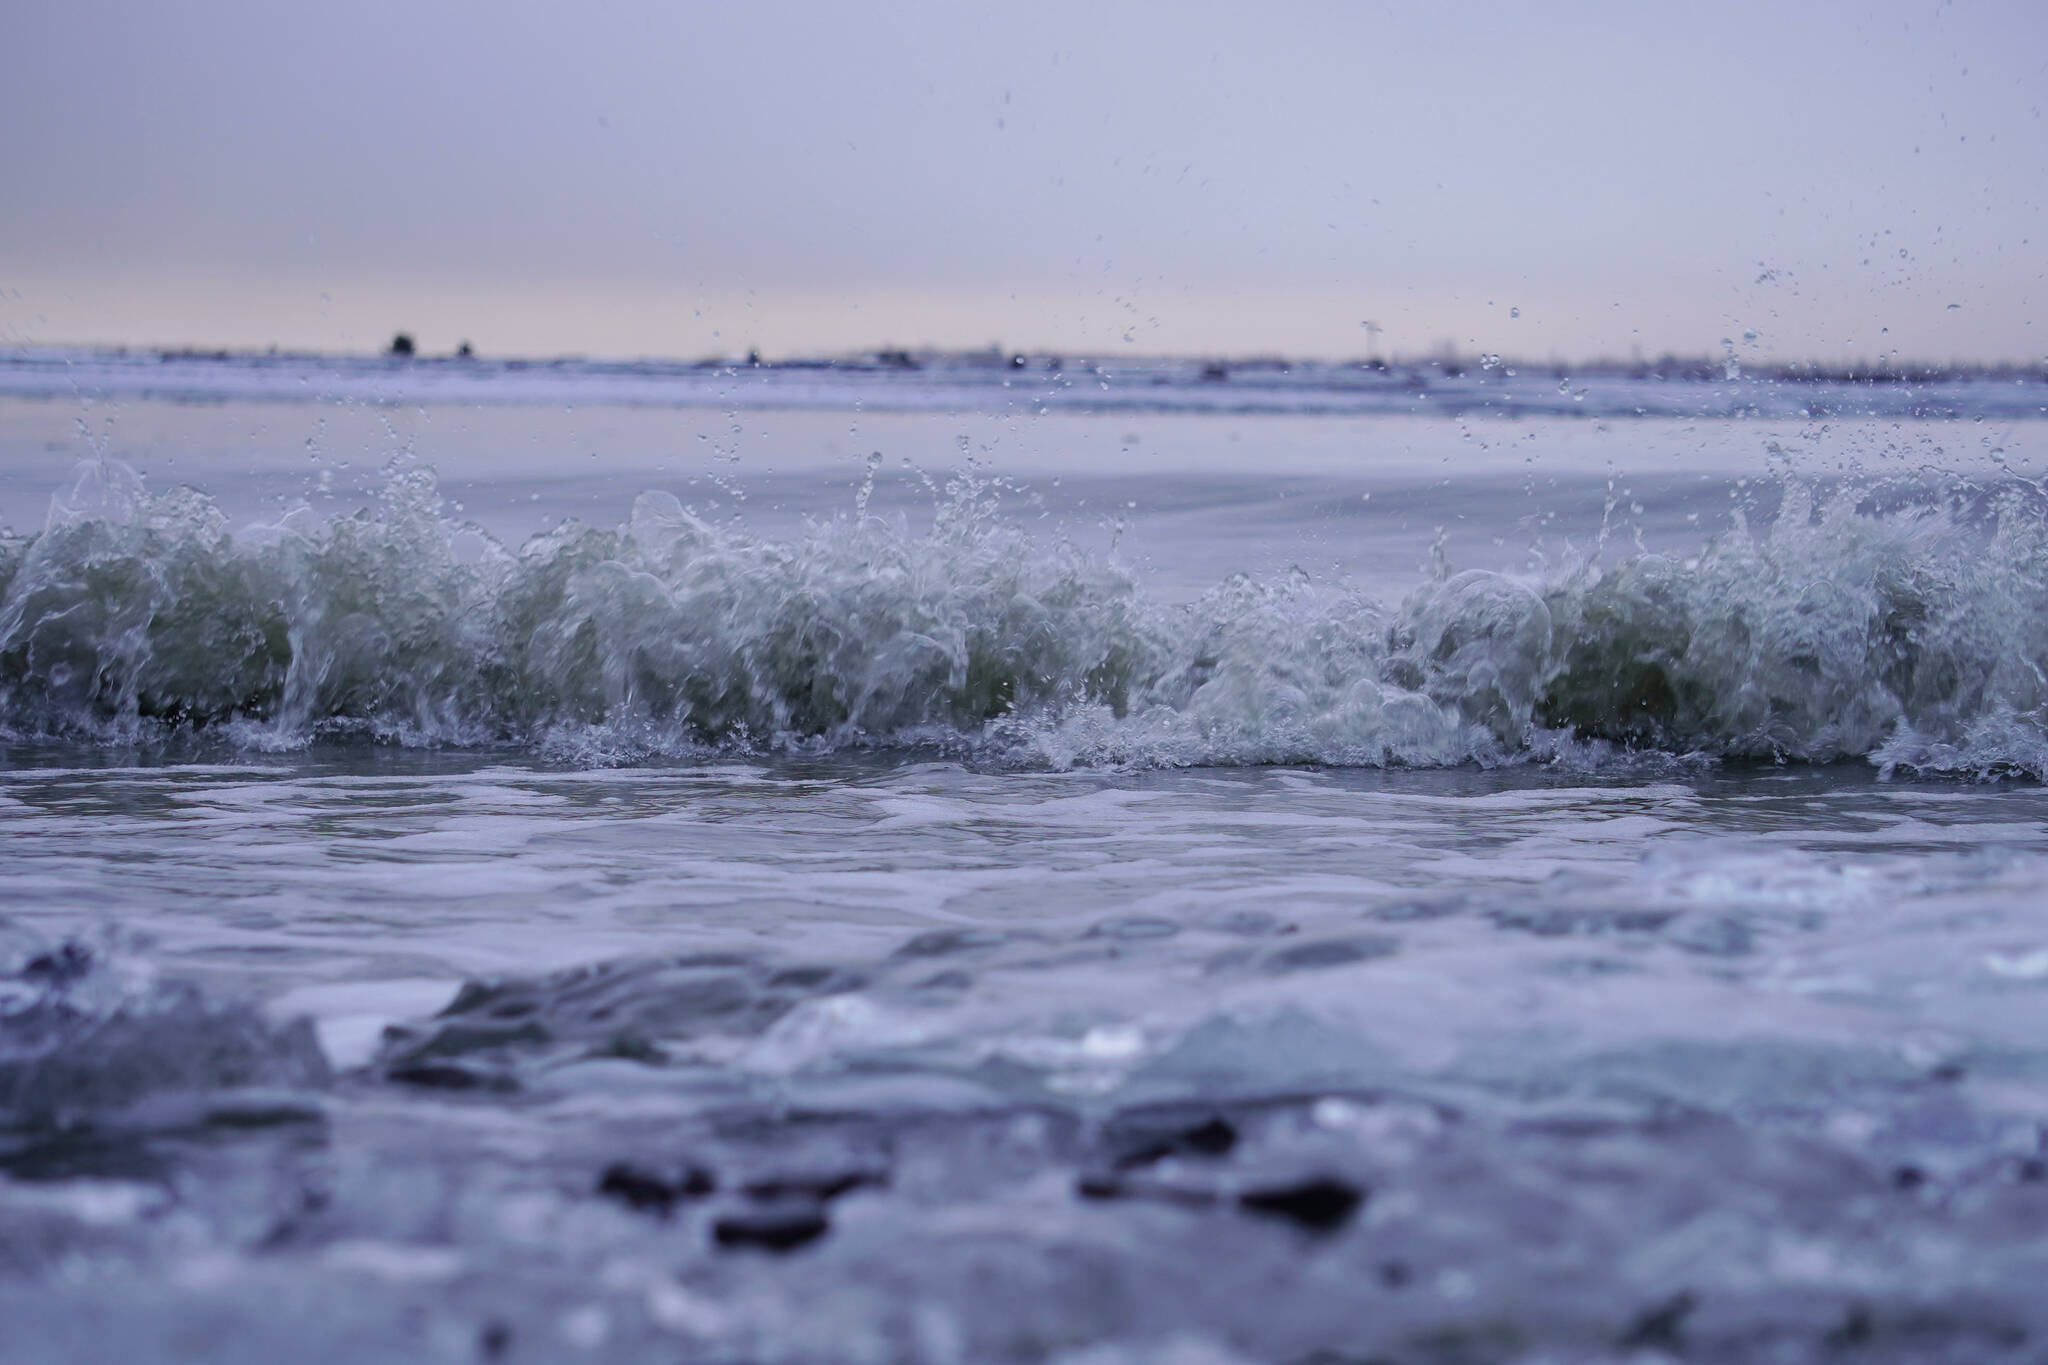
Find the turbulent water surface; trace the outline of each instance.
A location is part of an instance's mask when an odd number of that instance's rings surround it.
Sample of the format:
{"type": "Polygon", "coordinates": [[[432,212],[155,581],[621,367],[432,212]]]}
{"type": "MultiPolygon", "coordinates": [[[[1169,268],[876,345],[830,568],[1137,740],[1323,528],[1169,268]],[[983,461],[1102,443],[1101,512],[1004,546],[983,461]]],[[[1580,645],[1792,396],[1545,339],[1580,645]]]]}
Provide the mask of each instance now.
{"type": "Polygon", "coordinates": [[[2037,1359],[2048,1346],[2048,920],[2048,532],[2029,426],[1997,407],[1946,418],[1620,418],[1511,418],[1197,411],[765,412],[545,406],[510,388],[483,406],[14,398],[0,414],[0,1254],[0,1323],[20,1359],[1274,1362],[2037,1359]]]}

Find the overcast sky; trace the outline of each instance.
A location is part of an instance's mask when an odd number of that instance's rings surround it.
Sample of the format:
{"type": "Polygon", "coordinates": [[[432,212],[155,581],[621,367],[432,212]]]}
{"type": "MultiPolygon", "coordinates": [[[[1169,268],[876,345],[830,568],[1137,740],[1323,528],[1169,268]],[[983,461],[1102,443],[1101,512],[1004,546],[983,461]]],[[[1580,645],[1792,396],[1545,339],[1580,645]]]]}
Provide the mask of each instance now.
{"type": "Polygon", "coordinates": [[[2047,353],[2048,5],[2023,2],[1432,4],[804,3],[287,3],[265,0],[11,0],[0,15],[0,341],[376,348],[402,327],[435,351],[467,338],[489,353],[780,354],[926,344],[1187,352],[1364,354],[1372,321],[1381,351],[1488,350],[1534,356],[1716,351],[1726,337],[1750,355],[2040,358],[2047,353]]]}

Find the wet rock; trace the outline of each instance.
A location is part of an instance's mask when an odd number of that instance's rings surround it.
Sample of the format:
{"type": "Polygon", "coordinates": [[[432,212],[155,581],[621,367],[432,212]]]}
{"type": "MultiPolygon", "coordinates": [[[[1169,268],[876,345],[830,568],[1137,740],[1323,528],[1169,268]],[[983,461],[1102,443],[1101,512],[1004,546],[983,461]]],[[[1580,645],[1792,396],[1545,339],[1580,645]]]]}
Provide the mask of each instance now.
{"type": "Polygon", "coordinates": [[[1334,1177],[1317,1177],[1293,1183],[1248,1190],[1238,1196],[1239,1207],[1256,1214],[1284,1219],[1306,1230],[1319,1233],[1331,1232],[1344,1225],[1365,1201],[1368,1193],[1364,1188],[1334,1177]]]}
{"type": "Polygon", "coordinates": [[[704,1197],[714,1193],[717,1187],[716,1177],[708,1170],[692,1165],[671,1173],[662,1173],[621,1161],[606,1168],[596,1186],[596,1193],[617,1200],[636,1210],[666,1216],[683,1200],[704,1197]]]}
{"type": "Polygon", "coordinates": [[[751,1209],[730,1213],[715,1220],[712,1229],[713,1240],[720,1248],[754,1248],[776,1253],[786,1253],[818,1239],[829,1230],[829,1221],[822,1209],[815,1206],[751,1209]]]}

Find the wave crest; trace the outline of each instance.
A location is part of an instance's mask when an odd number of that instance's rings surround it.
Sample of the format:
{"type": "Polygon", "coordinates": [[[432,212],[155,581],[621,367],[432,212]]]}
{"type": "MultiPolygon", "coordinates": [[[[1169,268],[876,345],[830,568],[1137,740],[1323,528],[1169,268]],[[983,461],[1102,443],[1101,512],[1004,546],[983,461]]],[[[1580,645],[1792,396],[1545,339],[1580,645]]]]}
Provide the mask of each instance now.
{"type": "Polygon", "coordinates": [[[13,731],[129,742],[197,731],[268,749],[351,735],[405,743],[526,745],[593,760],[726,749],[936,746],[999,762],[1446,764],[1649,754],[1824,761],[1856,756],[1928,771],[2048,773],[2048,546],[2039,509],[2010,493],[1982,519],[1928,507],[1883,515],[1794,487],[1767,532],[1737,526],[1687,558],[1641,553],[1609,567],[1584,562],[1540,580],[1444,570],[1394,610],[1299,573],[1267,581],[1238,575],[1186,607],[1159,603],[1117,564],[1026,536],[969,482],[955,483],[924,534],[862,516],[818,522],[784,543],[705,523],[664,492],[642,493],[625,527],[560,526],[513,550],[445,517],[429,472],[395,472],[375,508],[326,519],[301,508],[274,525],[232,533],[212,502],[186,489],[151,496],[124,466],[92,463],[36,536],[0,546],[0,722],[13,731]]]}

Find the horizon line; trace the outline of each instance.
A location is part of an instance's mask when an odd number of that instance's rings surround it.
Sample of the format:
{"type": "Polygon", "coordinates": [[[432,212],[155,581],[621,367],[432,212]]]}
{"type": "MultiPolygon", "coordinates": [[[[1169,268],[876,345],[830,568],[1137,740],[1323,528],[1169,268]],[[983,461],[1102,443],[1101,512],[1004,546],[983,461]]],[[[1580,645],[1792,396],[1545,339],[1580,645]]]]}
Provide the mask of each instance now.
{"type": "Polygon", "coordinates": [[[1739,377],[1948,377],[2048,373],[2048,358],[1982,360],[1878,357],[1868,361],[1745,357],[1729,352],[1665,350],[1655,354],[1531,358],[1440,344],[1425,351],[1353,354],[1341,357],[1277,352],[1150,351],[1125,355],[1082,348],[1009,348],[996,343],[975,347],[883,345],[849,350],[762,354],[759,349],[699,355],[560,352],[551,354],[480,352],[463,340],[453,350],[427,351],[411,344],[410,333],[400,331],[381,349],[322,350],[268,344],[261,347],[150,343],[0,342],[0,354],[17,361],[37,353],[105,358],[153,355],[160,359],[214,361],[282,359],[419,363],[651,365],[684,369],[749,368],[810,368],[857,364],[885,369],[916,370],[928,361],[969,360],[1027,369],[1034,360],[1059,368],[1067,362],[1134,365],[1177,364],[1262,369],[1308,366],[1373,370],[1443,368],[1543,372],[1707,371],[1703,377],[1723,377],[1731,359],[1739,377]]]}

